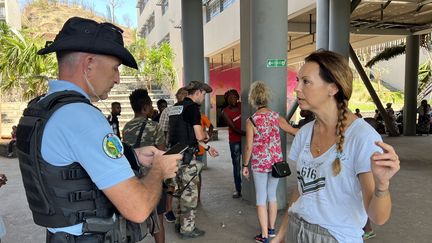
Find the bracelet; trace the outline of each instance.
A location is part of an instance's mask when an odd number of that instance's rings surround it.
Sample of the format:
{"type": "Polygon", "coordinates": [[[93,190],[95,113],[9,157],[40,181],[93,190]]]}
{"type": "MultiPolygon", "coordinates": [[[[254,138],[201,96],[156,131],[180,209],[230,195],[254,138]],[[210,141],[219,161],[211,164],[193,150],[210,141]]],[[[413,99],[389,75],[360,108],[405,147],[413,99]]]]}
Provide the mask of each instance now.
{"type": "Polygon", "coordinates": [[[242,164],[243,167],[248,167],[248,165],[246,164],[242,164]]]}
{"type": "Polygon", "coordinates": [[[206,149],[205,147],[205,151],[209,151],[211,147],[210,148],[210,144],[206,149]]]}
{"type": "Polygon", "coordinates": [[[377,188],[376,187],[374,193],[377,198],[380,198],[390,195],[390,192],[388,188],[384,190],[381,190],[377,188]]]}

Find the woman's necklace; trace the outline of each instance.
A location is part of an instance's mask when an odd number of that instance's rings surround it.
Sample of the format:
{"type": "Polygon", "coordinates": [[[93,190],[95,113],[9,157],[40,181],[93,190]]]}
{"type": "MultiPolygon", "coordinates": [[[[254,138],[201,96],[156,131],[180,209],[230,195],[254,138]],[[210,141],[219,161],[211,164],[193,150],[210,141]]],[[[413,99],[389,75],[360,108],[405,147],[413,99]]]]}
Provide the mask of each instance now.
{"type": "Polygon", "coordinates": [[[259,110],[263,108],[266,108],[266,106],[261,106],[256,109],[259,110]]]}
{"type": "Polygon", "coordinates": [[[317,154],[320,155],[321,153],[320,143],[318,135],[319,131],[319,123],[316,123],[316,130],[314,134],[315,140],[315,149],[317,154]]]}

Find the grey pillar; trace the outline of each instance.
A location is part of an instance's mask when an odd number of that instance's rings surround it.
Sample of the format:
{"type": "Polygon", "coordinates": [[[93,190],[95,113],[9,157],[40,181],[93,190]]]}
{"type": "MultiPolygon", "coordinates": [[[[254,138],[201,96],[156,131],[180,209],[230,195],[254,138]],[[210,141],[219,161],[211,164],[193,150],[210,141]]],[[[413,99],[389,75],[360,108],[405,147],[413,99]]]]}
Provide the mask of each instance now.
{"type": "Polygon", "coordinates": [[[351,5],[350,1],[344,0],[330,0],[329,10],[329,50],[333,51],[340,54],[344,56],[348,59],[349,55],[349,44],[350,22],[350,13],[351,5]]]}
{"type": "Polygon", "coordinates": [[[316,36],[316,49],[322,49],[320,48],[327,50],[329,49],[329,0],[317,0],[316,3],[316,36]]]}
{"type": "MultiPolygon", "coordinates": [[[[209,58],[205,56],[204,61],[204,83],[211,85],[210,84],[209,63],[209,58]]],[[[201,112],[203,112],[210,120],[210,95],[206,95],[205,98],[205,105],[201,107],[201,112]]],[[[207,167],[207,153],[204,153],[203,158],[204,169],[208,168],[207,167]]]]}
{"type": "MultiPolygon", "coordinates": [[[[287,22],[287,0],[272,0],[270,5],[268,1],[256,0],[251,0],[249,5],[243,1],[241,3],[241,15],[246,13],[250,10],[249,19],[245,16],[241,17],[241,27],[249,28],[251,43],[246,43],[252,51],[249,55],[249,67],[252,71],[247,74],[250,81],[263,80],[269,87],[272,91],[272,97],[275,97],[269,105],[271,109],[275,110],[284,116],[286,112],[287,99],[286,92],[287,71],[286,67],[267,67],[267,59],[287,59],[287,22]],[[243,25],[246,21],[249,25],[243,25]]],[[[286,207],[286,179],[281,179],[278,188],[278,203],[280,209],[286,207]]],[[[247,84],[242,72],[242,98],[250,88],[243,86],[247,84]]],[[[281,133],[282,148],[286,148],[286,138],[285,133],[281,133]]],[[[255,195],[244,194],[244,199],[254,202],[255,195]]],[[[247,38],[248,34],[241,30],[241,36],[247,38]]],[[[242,115],[247,111],[242,110],[242,115]]],[[[242,53],[246,49],[241,48],[242,53]]],[[[242,63],[245,62],[242,55],[242,63]]],[[[245,104],[245,100],[243,100],[243,107],[245,104]]],[[[253,184],[245,185],[243,186],[250,186],[253,184]]],[[[244,43],[242,38],[241,43],[244,43]]]]}
{"type": "Polygon", "coordinates": [[[183,55],[183,61],[185,86],[193,80],[204,81],[204,72],[203,59],[204,55],[203,40],[203,27],[202,4],[202,0],[182,0],[182,33],[183,55]]]}
{"type": "MultiPolygon", "coordinates": [[[[249,0],[240,0],[240,28],[241,70],[241,83],[240,94],[241,98],[242,124],[242,130],[246,131],[245,126],[246,118],[250,116],[252,112],[251,108],[248,103],[248,93],[252,78],[252,64],[251,35],[252,26],[251,25],[251,14],[252,2],[249,0]]],[[[247,180],[242,176],[242,194],[243,198],[253,204],[255,201],[255,194],[253,180],[247,180]]],[[[244,147],[245,141],[245,137],[242,137],[242,152],[244,147]]]]}
{"type": "Polygon", "coordinates": [[[406,50],[405,73],[404,112],[403,111],[404,131],[404,136],[412,136],[416,135],[416,124],[417,102],[418,73],[419,63],[419,45],[420,43],[418,35],[412,35],[406,37],[406,50]]]}

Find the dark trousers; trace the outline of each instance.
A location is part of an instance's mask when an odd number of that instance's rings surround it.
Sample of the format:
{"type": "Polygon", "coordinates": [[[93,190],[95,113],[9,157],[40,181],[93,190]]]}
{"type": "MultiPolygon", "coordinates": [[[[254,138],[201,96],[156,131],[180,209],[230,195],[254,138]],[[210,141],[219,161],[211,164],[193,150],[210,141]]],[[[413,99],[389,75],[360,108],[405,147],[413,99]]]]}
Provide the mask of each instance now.
{"type": "Polygon", "coordinates": [[[233,174],[235,185],[236,190],[237,192],[241,192],[241,166],[240,162],[241,156],[241,142],[237,142],[231,143],[230,141],[229,145],[231,154],[231,156],[233,167],[233,174]]]}
{"type": "Polygon", "coordinates": [[[46,243],[104,243],[106,242],[103,235],[98,234],[88,235],[75,236],[64,232],[59,232],[54,234],[50,232],[47,229],[46,239],[46,243]]]}
{"type": "Polygon", "coordinates": [[[8,145],[8,153],[12,153],[13,151],[13,147],[16,142],[16,140],[11,140],[8,145]]]}

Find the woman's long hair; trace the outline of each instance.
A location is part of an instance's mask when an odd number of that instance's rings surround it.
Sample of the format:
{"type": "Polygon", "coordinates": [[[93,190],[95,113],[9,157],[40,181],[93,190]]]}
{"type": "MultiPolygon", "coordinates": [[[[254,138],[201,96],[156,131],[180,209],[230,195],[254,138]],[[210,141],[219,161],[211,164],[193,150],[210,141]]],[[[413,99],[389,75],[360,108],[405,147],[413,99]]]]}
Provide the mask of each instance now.
{"type": "Polygon", "coordinates": [[[353,75],[348,63],[348,60],[339,54],[330,51],[322,50],[317,50],[305,58],[305,62],[314,62],[318,64],[320,69],[319,72],[320,77],[327,83],[333,83],[337,86],[339,90],[335,95],[338,111],[338,121],[336,127],[336,145],[337,155],[332,165],[333,174],[336,176],[341,172],[341,163],[340,159],[343,151],[344,140],[345,138],[344,134],[347,123],[348,106],[348,102],[352,94],[352,87],[353,75]]]}

